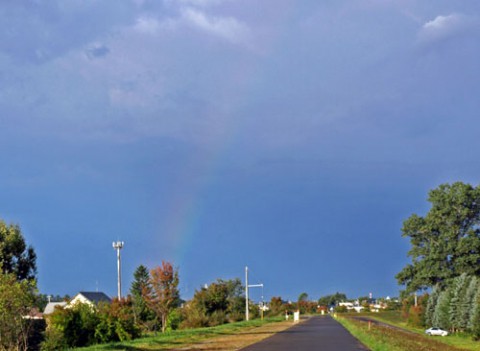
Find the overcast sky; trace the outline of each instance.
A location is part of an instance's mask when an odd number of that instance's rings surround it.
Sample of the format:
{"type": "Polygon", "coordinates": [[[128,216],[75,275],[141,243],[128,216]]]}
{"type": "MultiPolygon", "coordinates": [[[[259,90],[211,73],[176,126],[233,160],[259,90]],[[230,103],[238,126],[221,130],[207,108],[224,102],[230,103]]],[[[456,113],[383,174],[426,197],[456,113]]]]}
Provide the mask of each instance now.
{"type": "Polygon", "coordinates": [[[20,225],[27,240],[37,251],[39,288],[42,293],[73,295],[85,289],[116,295],[116,257],[111,241],[122,240],[124,293],[128,293],[134,269],[141,263],[151,268],[168,259],[179,269],[183,298],[190,298],[196,289],[219,278],[243,278],[245,265],[249,265],[252,283],[265,283],[264,295],[295,299],[304,291],[313,299],[339,291],[351,297],[399,295],[394,277],[407,262],[408,240],[401,237],[402,221],[412,214],[428,212],[427,192],[444,182],[463,181],[477,185],[480,166],[478,160],[480,119],[480,1],[474,0],[143,0],[29,0],[0,2],[0,218],[20,225]]]}

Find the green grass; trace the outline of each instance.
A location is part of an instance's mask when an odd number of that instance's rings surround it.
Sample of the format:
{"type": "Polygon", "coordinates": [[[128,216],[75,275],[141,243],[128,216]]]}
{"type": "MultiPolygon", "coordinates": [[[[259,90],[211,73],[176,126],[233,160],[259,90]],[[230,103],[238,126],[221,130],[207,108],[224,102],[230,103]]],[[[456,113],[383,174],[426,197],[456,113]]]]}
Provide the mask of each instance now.
{"type": "MultiPolygon", "coordinates": [[[[480,351],[480,342],[476,341],[473,341],[471,336],[466,334],[456,333],[457,334],[452,334],[447,337],[443,337],[439,339],[440,342],[467,350],[480,351]]],[[[401,312],[397,311],[387,312],[371,315],[373,318],[386,323],[401,327],[411,331],[424,335],[425,328],[415,328],[410,326],[405,322],[401,316],[401,312]]]]}
{"type": "MultiPolygon", "coordinates": [[[[387,333],[390,339],[398,339],[396,340],[390,340],[390,345],[394,344],[404,348],[408,341],[400,342],[404,339],[411,339],[422,345],[446,345],[448,346],[447,350],[459,350],[480,351],[480,342],[473,341],[470,335],[455,334],[444,337],[429,337],[424,334],[424,329],[416,328],[407,325],[401,316],[400,312],[391,311],[387,311],[376,314],[361,314],[356,316],[364,316],[395,326],[399,327],[418,335],[410,335],[388,330],[384,330],[383,333],[387,333]]],[[[373,337],[381,345],[384,339],[381,333],[373,333],[369,332],[369,337],[373,337]]],[[[372,350],[390,350],[389,348],[375,348],[371,347],[372,350]]],[[[404,349],[400,348],[399,350],[411,351],[408,347],[404,349]]],[[[347,317],[347,323],[352,323],[353,321],[347,317]]],[[[345,325],[345,326],[350,330],[350,326],[345,325]]],[[[361,328],[357,325],[358,329],[365,330],[361,328]]],[[[366,341],[365,345],[370,346],[366,341]]],[[[397,350],[398,349],[392,348],[391,350],[397,350]]],[[[361,340],[361,335],[358,340],[361,340]]],[[[439,346],[431,346],[434,347],[441,347],[439,346]]]]}
{"type": "Polygon", "coordinates": [[[208,328],[204,328],[177,330],[164,333],[159,333],[130,341],[106,344],[94,345],[88,347],[73,349],[79,351],[107,351],[115,350],[136,351],[159,350],[165,350],[175,348],[180,348],[189,344],[197,343],[216,336],[235,334],[245,329],[258,327],[269,323],[283,321],[281,316],[276,318],[270,318],[263,320],[255,320],[232,323],[208,328]]]}
{"type": "Polygon", "coordinates": [[[372,351],[405,351],[401,348],[399,348],[389,344],[388,340],[371,334],[367,332],[357,324],[351,321],[347,318],[341,317],[336,318],[351,334],[372,351]]]}

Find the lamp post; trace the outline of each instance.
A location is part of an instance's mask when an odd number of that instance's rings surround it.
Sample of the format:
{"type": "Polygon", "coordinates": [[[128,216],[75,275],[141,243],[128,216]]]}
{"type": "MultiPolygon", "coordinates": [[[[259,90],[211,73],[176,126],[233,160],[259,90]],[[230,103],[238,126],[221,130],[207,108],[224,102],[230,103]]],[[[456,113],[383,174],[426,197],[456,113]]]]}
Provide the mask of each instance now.
{"type": "MultiPolygon", "coordinates": [[[[262,289],[262,303],[263,301],[263,283],[261,284],[248,284],[248,268],[246,265],[245,270],[245,295],[246,299],[245,313],[245,317],[246,321],[249,321],[249,288],[256,287],[261,287],[262,289]]],[[[263,311],[262,313],[262,320],[263,318],[263,311]]]]}
{"type": "Polygon", "coordinates": [[[112,243],[113,248],[117,250],[117,271],[118,281],[117,285],[118,289],[118,298],[120,301],[121,297],[121,258],[120,251],[123,247],[124,246],[124,242],[118,241],[112,243]]]}

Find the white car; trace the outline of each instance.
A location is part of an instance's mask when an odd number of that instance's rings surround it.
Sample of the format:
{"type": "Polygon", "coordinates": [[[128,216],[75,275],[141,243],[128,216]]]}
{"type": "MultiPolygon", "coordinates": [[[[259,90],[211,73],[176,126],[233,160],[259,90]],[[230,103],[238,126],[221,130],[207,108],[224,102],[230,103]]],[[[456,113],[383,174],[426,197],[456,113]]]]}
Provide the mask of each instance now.
{"type": "Polygon", "coordinates": [[[448,334],[448,332],[440,328],[434,327],[428,329],[424,332],[428,335],[433,336],[447,336],[448,334]]]}

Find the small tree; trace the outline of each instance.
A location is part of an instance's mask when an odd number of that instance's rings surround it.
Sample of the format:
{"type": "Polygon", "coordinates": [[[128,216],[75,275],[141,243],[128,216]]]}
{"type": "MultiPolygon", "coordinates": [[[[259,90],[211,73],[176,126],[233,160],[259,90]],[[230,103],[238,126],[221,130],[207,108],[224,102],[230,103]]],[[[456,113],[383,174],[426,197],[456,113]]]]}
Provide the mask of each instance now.
{"type": "Polygon", "coordinates": [[[472,333],[475,340],[480,340],[480,289],[477,289],[477,291],[474,298],[474,304],[468,325],[468,327],[472,333]]]}
{"type": "Polygon", "coordinates": [[[275,316],[280,315],[285,313],[285,310],[284,303],[281,297],[272,297],[270,301],[270,315],[275,316]]]}
{"type": "Polygon", "coordinates": [[[2,272],[14,274],[17,280],[34,280],[36,275],[36,255],[33,248],[30,246],[27,247],[25,240],[18,225],[7,225],[4,221],[0,220],[0,263],[2,266],[2,272]]]}
{"type": "Polygon", "coordinates": [[[155,268],[150,271],[150,277],[148,286],[144,287],[142,293],[144,299],[147,305],[156,315],[161,321],[163,333],[167,327],[168,317],[171,311],[178,306],[180,301],[178,288],[179,280],[178,270],[174,268],[170,262],[162,261],[162,265],[155,268]]]}
{"type": "Polygon", "coordinates": [[[433,326],[438,327],[445,329],[449,329],[451,325],[450,322],[450,314],[449,316],[450,307],[451,293],[449,289],[448,289],[441,292],[439,296],[438,300],[432,320],[433,326]]]}
{"type": "Polygon", "coordinates": [[[29,312],[34,300],[34,283],[27,281],[17,281],[17,277],[13,274],[5,274],[0,272],[0,350],[27,350],[27,345],[28,337],[31,325],[31,320],[24,318],[29,312]]]}
{"type": "Polygon", "coordinates": [[[150,329],[147,326],[147,322],[154,319],[152,312],[148,307],[143,295],[143,291],[148,288],[150,276],[148,270],[145,266],[141,265],[134,271],[134,280],[132,283],[130,291],[132,298],[133,310],[135,323],[140,325],[146,329],[150,329]]]}
{"type": "Polygon", "coordinates": [[[466,296],[466,291],[469,285],[469,281],[466,273],[464,273],[454,279],[451,289],[452,289],[452,295],[450,303],[450,308],[449,312],[450,316],[450,322],[451,326],[454,331],[463,330],[467,327],[467,321],[463,320],[462,309],[463,302],[466,296]]]}
{"type": "Polygon", "coordinates": [[[131,297],[128,297],[120,300],[117,298],[113,299],[112,303],[103,303],[98,308],[98,317],[99,321],[95,329],[95,337],[97,341],[103,343],[119,341],[131,340],[140,336],[140,331],[135,323],[131,297]]]}
{"type": "Polygon", "coordinates": [[[433,322],[433,317],[438,300],[439,295],[440,293],[440,289],[438,285],[433,288],[433,289],[430,295],[429,295],[426,307],[425,314],[425,322],[427,326],[432,326],[433,322]]]}

